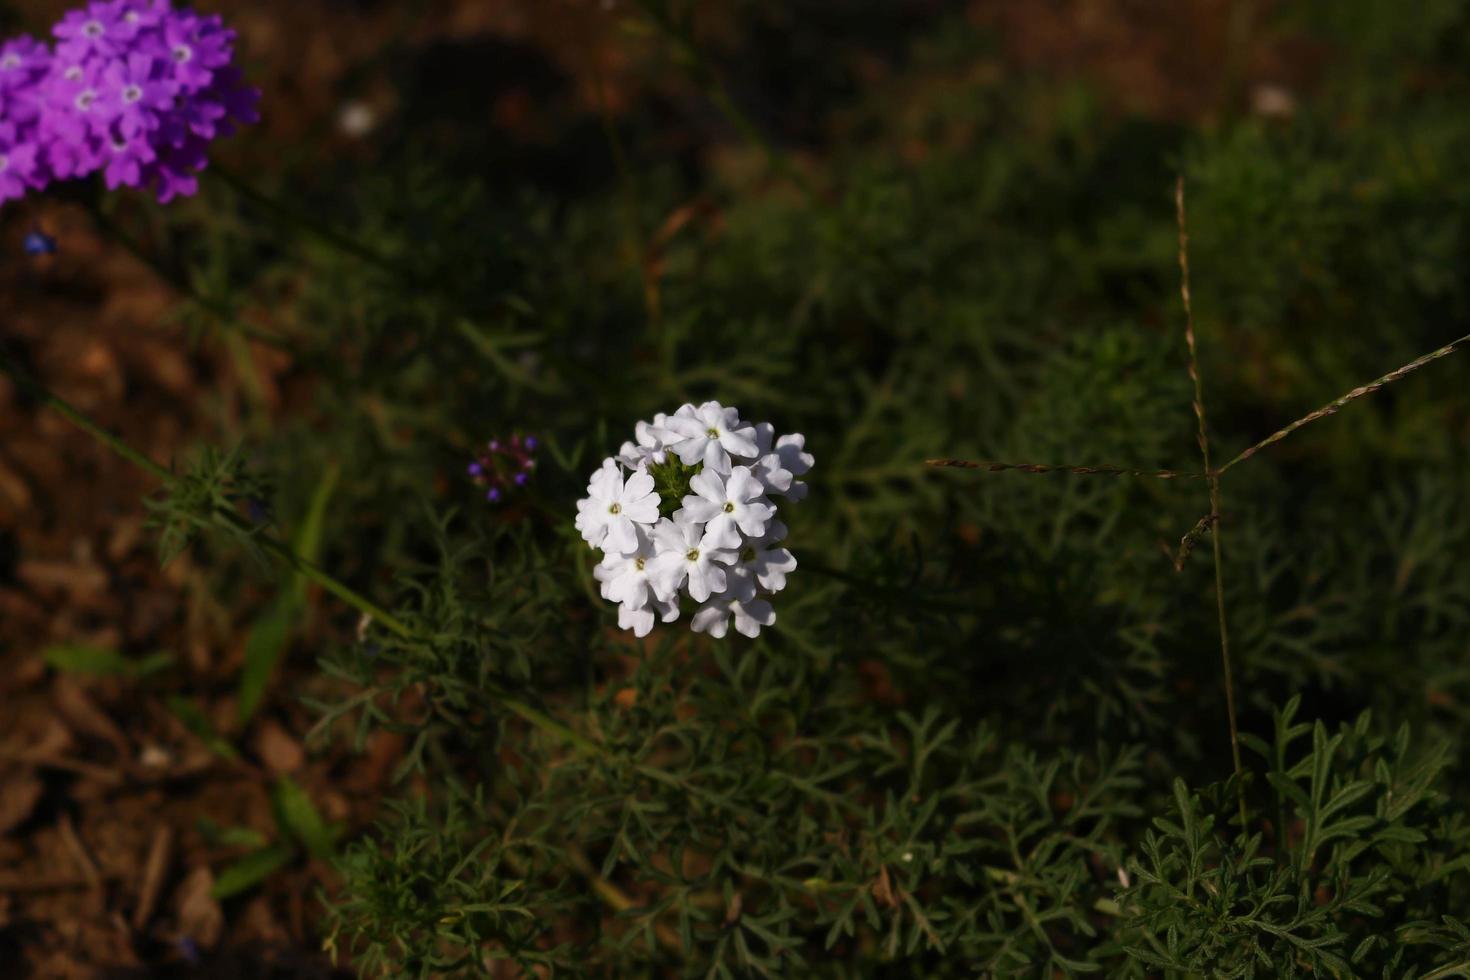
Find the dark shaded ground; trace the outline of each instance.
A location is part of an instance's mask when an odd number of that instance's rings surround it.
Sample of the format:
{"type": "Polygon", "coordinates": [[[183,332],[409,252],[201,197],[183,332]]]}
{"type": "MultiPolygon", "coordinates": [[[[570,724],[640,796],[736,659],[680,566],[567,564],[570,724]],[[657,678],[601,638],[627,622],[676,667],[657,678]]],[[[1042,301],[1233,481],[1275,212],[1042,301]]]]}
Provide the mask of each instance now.
{"type": "MultiPolygon", "coordinates": [[[[382,737],[361,756],[306,753],[302,740],[313,719],[296,697],[321,684],[304,641],[247,729],[235,725],[235,691],[249,610],[222,606],[188,554],[160,570],[141,499],[153,490],[149,479],[0,379],[0,977],[318,977],[331,973],[312,925],[332,875],[322,863],[298,861],[251,892],[219,904],[208,896],[213,876],[242,850],[207,839],[200,822],[274,832],[268,788],[280,773],[293,775],[328,818],[359,829],[371,818],[402,746],[382,737]],[[81,644],[139,655],[168,650],[178,663],[167,681],[60,675],[41,656],[55,644],[81,644]],[[188,732],[164,704],[168,693],[191,697],[242,754],[224,761],[188,732]]],[[[253,78],[265,89],[263,126],[234,139],[225,153],[237,170],[280,158],[300,167],[370,165],[381,141],[436,138],[482,168],[538,175],[570,192],[609,179],[597,109],[638,114],[655,132],[653,147],[693,168],[717,164],[726,126],[649,36],[622,32],[623,4],[536,0],[501,3],[240,2],[213,5],[239,27],[253,78]],[[343,132],[344,107],[352,100],[382,124],[364,139],[343,132]]],[[[920,99],[947,80],[904,75],[904,37],[942,17],[962,16],[996,33],[999,70],[1049,70],[1092,79],[1121,111],[1165,119],[1210,117],[1226,99],[1250,99],[1262,110],[1288,111],[1293,87],[1305,84],[1317,56],[1310,49],[1254,38],[1251,16],[1223,0],[1167,2],[902,3],[880,17],[852,14],[859,5],[804,0],[738,27],[718,9],[705,14],[709,48],[739,102],[781,139],[816,157],[835,126],[828,113],[855,86],[892,84],[920,99]]],[[[194,344],[170,314],[178,299],[155,274],[103,239],[81,208],[46,201],[6,207],[0,221],[0,340],[48,384],[161,461],[178,456],[207,431],[199,400],[214,401],[216,418],[231,418],[244,398],[229,350],[210,339],[194,344]],[[57,257],[27,260],[18,242],[36,224],[58,238],[57,257]]],[[[279,386],[286,366],[264,349],[251,350],[270,405],[288,412],[293,392],[279,386]]],[[[20,4],[21,23],[44,26],[60,4],[20,4]]]]}

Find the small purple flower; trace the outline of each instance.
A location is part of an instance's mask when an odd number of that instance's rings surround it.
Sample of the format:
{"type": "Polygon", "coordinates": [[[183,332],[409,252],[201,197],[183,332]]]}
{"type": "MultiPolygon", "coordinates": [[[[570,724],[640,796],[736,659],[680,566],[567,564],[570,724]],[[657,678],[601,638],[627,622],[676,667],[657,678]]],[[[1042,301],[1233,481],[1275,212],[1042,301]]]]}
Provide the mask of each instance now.
{"type": "Polygon", "coordinates": [[[22,137],[12,123],[0,121],[0,202],[24,196],[29,190],[39,185],[41,174],[36,146],[22,137]]]}
{"type": "Polygon", "coordinates": [[[91,57],[108,58],[118,53],[137,34],[133,26],[122,20],[120,5],[115,2],[98,2],[94,1],[85,7],[69,11],[53,28],[53,33],[60,41],[57,48],[58,54],[70,60],[80,60],[91,57]]]}
{"type": "Polygon", "coordinates": [[[38,229],[34,229],[25,236],[23,243],[23,249],[27,255],[34,257],[56,254],[57,244],[54,238],[38,229]]]}
{"type": "Polygon", "coordinates": [[[486,441],[486,450],[468,464],[467,471],[472,480],[480,486],[488,488],[484,496],[490,503],[498,503],[516,489],[526,487],[535,464],[531,454],[537,444],[533,437],[514,434],[507,439],[493,438],[486,441]]]}
{"type": "Polygon", "coordinates": [[[184,12],[164,22],[162,52],[170,64],[174,78],[188,91],[197,91],[209,86],[216,72],[230,63],[235,35],[234,31],[224,27],[219,15],[203,16],[184,12]]]}
{"type": "Polygon", "coordinates": [[[161,114],[173,107],[178,86],[168,79],[158,77],[158,62],[148,54],[134,53],[110,63],[103,73],[100,82],[102,110],[112,124],[127,135],[158,128],[161,114]]]}
{"type": "Polygon", "coordinates": [[[178,949],[185,961],[191,964],[196,964],[200,962],[201,954],[197,943],[192,937],[185,935],[180,935],[177,940],[178,949]]]}
{"type": "Polygon", "coordinates": [[[171,12],[169,0],[123,0],[118,5],[119,33],[132,32],[127,35],[130,39],[149,29],[158,27],[171,12]]]}
{"type": "Polygon", "coordinates": [[[137,132],[130,136],[117,129],[109,135],[106,141],[106,163],[104,167],[104,181],[109,190],[122,186],[142,186],[145,168],[155,160],[157,155],[142,133],[137,132]]]}
{"type": "Polygon", "coordinates": [[[12,93],[30,89],[47,73],[51,62],[51,55],[45,44],[29,36],[22,36],[0,43],[0,93],[12,93]]]}

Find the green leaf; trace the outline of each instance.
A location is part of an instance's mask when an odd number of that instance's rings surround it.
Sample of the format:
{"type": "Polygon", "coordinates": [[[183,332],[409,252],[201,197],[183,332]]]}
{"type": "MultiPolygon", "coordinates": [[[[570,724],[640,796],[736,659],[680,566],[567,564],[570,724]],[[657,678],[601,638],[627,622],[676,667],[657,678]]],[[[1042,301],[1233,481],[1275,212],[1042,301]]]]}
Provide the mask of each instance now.
{"type": "MultiPolygon", "coordinates": [[[[340,477],[340,465],[334,464],[327,468],[315,489],[305,517],[293,541],[294,551],[308,562],[314,564],[318,562],[321,548],[322,531],[326,509],[340,477]]],[[[304,602],[306,595],[306,581],[303,576],[296,574],[292,576],[291,589],[298,602],[304,602]]]]}
{"type": "Polygon", "coordinates": [[[257,849],[265,847],[268,843],[268,838],[261,832],[252,828],[243,826],[222,826],[206,818],[202,818],[197,821],[196,825],[201,835],[211,846],[228,847],[239,847],[257,849]]]}
{"type": "Polygon", "coordinates": [[[161,651],[136,659],[108,649],[83,645],[61,645],[47,649],[42,655],[47,664],[62,672],[100,676],[122,676],[136,679],[148,676],[166,668],[173,662],[173,655],[161,651]]]}
{"type": "Polygon", "coordinates": [[[233,761],[239,759],[239,753],[230,742],[217,733],[213,725],[197,705],[187,699],[177,695],[170,695],[166,700],[166,704],[171,713],[193,734],[197,737],[212,751],[224,758],[233,761]]]}
{"type": "MultiPolygon", "coordinates": [[[[244,661],[239,686],[238,716],[242,725],[247,723],[255,712],[286,649],[290,633],[298,619],[306,599],[307,580],[298,573],[292,573],[282,587],[281,591],[254,622],[246,641],[244,661]]],[[[327,507],[340,475],[340,467],[334,464],[325,471],[315,490],[306,515],[293,540],[293,551],[309,562],[315,563],[319,557],[324,519],[327,507]]]]}
{"type": "Polygon", "coordinates": [[[218,901],[251,889],[291,861],[295,850],[288,845],[278,844],[252,852],[223,870],[217,878],[210,895],[218,901]]]}
{"type": "Polygon", "coordinates": [[[253,623],[246,641],[244,659],[238,692],[238,718],[243,726],[252,717],[264,695],[270,680],[286,648],[290,630],[298,617],[299,604],[291,593],[283,591],[266,608],[253,623]]]}
{"type": "Polygon", "coordinates": [[[333,853],[336,834],[326,823],[305,791],[289,776],[281,776],[272,792],[272,802],[278,824],[282,830],[299,840],[310,854],[319,858],[329,858],[333,853]]]}

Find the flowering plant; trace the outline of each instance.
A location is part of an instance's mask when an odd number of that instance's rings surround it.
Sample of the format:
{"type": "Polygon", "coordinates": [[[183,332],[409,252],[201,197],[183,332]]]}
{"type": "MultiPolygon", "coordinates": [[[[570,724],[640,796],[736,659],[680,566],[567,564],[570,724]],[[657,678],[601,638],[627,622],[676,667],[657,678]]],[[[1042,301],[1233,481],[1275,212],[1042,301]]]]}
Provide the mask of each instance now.
{"type": "Polygon", "coordinates": [[[171,7],[169,0],[95,0],[84,7],[71,10],[53,27],[56,47],[25,36],[0,43],[0,203],[46,187],[52,182],[101,172],[109,190],[124,186],[151,187],[161,202],[197,191],[197,173],[207,165],[206,147],[214,138],[231,133],[236,124],[255,123],[259,92],[243,83],[241,72],[232,64],[235,33],[219,17],[171,7]]]}
{"type": "Polygon", "coordinates": [[[711,400],[700,405],[685,404],[671,415],[659,414],[635,427],[635,441],[626,443],[591,476],[587,497],[579,501],[575,525],[587,543],[604,554],[594,571],[604,597],[619,604],[618,625],[640,637],[650,633],[656,618],[669,623],[679,618],[681,593],[700,604],[689,622],[694,631],[725,637],[732,619],[737,631],[752,638],[776,620],[775,610],[765,596],[781,591],[798,562],[782,544],[788,532],[771,497],[804,498],[807,487],[796,479],[814,464],[800,433],[776,437],[773,425],[743,421],[736,409],[711,400]]]}

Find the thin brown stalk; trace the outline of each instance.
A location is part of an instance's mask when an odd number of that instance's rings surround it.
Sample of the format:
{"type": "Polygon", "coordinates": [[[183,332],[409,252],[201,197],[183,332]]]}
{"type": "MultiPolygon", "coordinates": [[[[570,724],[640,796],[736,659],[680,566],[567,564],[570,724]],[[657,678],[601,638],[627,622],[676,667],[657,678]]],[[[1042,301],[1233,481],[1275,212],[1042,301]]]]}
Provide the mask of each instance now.
{"type": "Polygon", "coordinates": [[[1073,464],[1022,463],[984,460],[968,460],[948,458],[924,460],[927,466],[940,468],[978,469],[993,472],[1010,470],[1038,474],[1058,472],[1079,475],[1125,476],[1165,479],[1179,479],[1202,478],[1206,476],[1204,472],[1141,469],[1105,464],[1093,464],[1089,465],[1073,464]]]}
{"type": "Polygon", "coordinates": [[[1300,418],[1243,451],[1220,468],[1216,474],[1222,474],[1237,464],[1250,458],[1263,449],[1281,440],[1307,424],[1334,414],[1352,401],[1373,393],[1436,360],[1449,355],[1470,342],[1469,333],[1388,373],[1368,383],[1355,388],[1331,402],[1300,418]]]}
{"type": "Polygon", "coordinates": [[[1188,237],[1184,179],[1181,174],[1176,180],[1175,197],[1178,232],[1178,258],[1180,269],[1180,290],[1185,316],[1185,335],[1188,352],[1188,371],[1194,388],[1193,407],[1198,423],[1198,442],[1208,482],[1210,506],[1209,524],[1213,531],[1212,537],[1218,622],[1232,761],[1238,784],[1238,802],[1242,833],[1247,822],[1242,761],[1240,753],[1225,600],[1220,520],[1221,501],[1219,473],[1212,470],[1207,431],[1207,418],[1203,398],[1203,389],[1198,364],[1197,344],[1193,321],[1188,256],[1188,237]]]}

